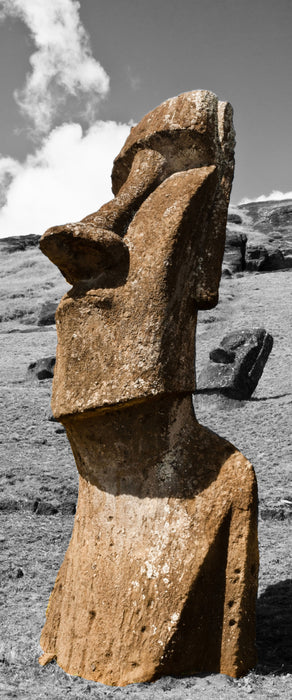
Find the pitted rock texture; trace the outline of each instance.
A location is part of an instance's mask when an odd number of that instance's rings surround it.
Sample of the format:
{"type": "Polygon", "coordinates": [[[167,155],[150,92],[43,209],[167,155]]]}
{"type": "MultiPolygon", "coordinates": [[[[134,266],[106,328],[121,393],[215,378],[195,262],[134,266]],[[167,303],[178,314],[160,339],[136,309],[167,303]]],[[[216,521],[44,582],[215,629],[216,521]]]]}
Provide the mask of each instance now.
{"type": "Polygon", "coordinates": [[[198,308],[210,308],[217,303],[222,258],[224,249],[227,209],[233,173],[234,132],[232,125],[232,108],[207,91],[195,91],[168,101],[149,114],[134,128],[114,164],[113,175],[115,198],[79,223],[55,227],[46,232],[40,242],[41,249],[60,269],[73,288],[62,300],[55,315],[59,338],[52,404],[56,417],[132,401],[147,396],[162,395],[170,391],[194,391],[193,354],[195,321],[198,308]]]}
{"type": "Polygon", "coordinates": [[[199,391],[215,391],[235,399],[244,400],[249,399],[257,386],[273,346],[273,337],[263,329],[244,329],[240,331],[235,331],[224,337],[217,348],[210,351],[209,355],[210,361],[199,377],[198,386],[199,391]]]}
{"type": "Polygon", "coordinates": [[[190,395],[195,388],[193,358],[197,310],[211,308],[216,304],[224,249],[227,210],[234,168],[232,108],[207,91],[194,91],[169,100],[142,119],[132,132],[114,163],[112,179],[115,198],[79,223],[55,227],[44,234],[39,246],[73,286],[60,302],[56,315],[58,342],[52,401],[53,414],[65,426],[80,476],[78,503],[72,537],[48,604],[47,619],[41,637],[42,665],[53,659],[67,672],[112,685],[154,680],[162,675],[217,671],[238,678],[255,664],[255,604],[258,566],[256,481],[251,465],[233,446],[196,423],[190,395]]]}
{"type": "Polygon", "coordinates": [[[119,685],[153,679],[163,675],[203,672],[220,672],[235,676],[241,675],[256,663],[254,608],[257,584],[256,489],[252,466],[231,445],[194,422],[190,397],[181,400],[169,397],[110,412],[66,419],[65,424],[80,474],[78,503],[72,539],[50,600],[41,645],[50,656],[54,656],[65,671],[108,684],[119,685]],[[103,445],[97,462],[96,457],[97,445],[103,445]]]}

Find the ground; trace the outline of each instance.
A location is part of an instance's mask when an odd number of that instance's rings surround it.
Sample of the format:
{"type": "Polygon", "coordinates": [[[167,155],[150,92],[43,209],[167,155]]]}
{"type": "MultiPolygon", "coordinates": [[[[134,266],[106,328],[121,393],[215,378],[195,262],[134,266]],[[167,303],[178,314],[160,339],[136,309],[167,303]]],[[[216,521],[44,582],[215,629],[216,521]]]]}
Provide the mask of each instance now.
{"type": "Polygon", "coordinates": [[[237,680],[218,675],[201,675],[183,679],[164,678],[152,684],[137,684],[122,688],[112,688],[66,675],[54,662],[41,669],[37,660],[40,652],[39,641],[49,595],[68,544],[72,528],[77,491],[77,471],[63,428],[50,419],[51,380],[38,381],[26,378],[29,362],[55,353],[56,335],[54,326],[38,327],[37,321],[40,308],[44,301],[59,298],[67,286],[58,272],[35,248],[6,254],[0,275],[0,344],[1,348],[0,379],[3,410],[1,441],[1,486],[0,509],[2,557],[2,587],[0,597],[2,616],[2,630],[0,646],[1,676],[0,687],[1,697],[25,700],[92,697],[97,698],[165,699],[214,698],[243,698],[251,695],[256,699],[292,697],[292,652],[291,645],[292,611],[291,538],[292,490],[289,474],[291,459],[291,407],[292,401],[291,368],[292,326],[289,300],[292,292],[292,270],[266,273],[241,273],[222,280],[219,306],[212,311],[200,313],[197,335],[197,373],[208,359],[208,352],[230,331],[246,327],[264,327],[274,337],[274,347],[256,391],[250,401],[237,401],[214,395],[198,395],[195,399],[196,414],[200,422],[231,441],[250,459],[256,470],[259,492],[259,522],[260,568],[257,636],[258,666],[244,678],[237,680]]]}

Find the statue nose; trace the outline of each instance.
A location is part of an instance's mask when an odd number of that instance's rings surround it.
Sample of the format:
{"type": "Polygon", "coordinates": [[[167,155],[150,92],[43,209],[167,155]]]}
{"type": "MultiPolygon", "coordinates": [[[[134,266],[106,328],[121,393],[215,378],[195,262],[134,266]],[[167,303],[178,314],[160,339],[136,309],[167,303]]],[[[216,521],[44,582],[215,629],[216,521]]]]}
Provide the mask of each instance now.
{"type": "Polygon", "coordinates": [[[68,283],[73,285],[83,280],[96,280],[98,286],[114,286],[127,273],[129,265],[129,249],[121,237],[110,230],[99,228],[91,224],[81,222],[74,224],[68,224],[51,228],[41,237],[40,246],[43,253],[58,267],[68,283]]]}

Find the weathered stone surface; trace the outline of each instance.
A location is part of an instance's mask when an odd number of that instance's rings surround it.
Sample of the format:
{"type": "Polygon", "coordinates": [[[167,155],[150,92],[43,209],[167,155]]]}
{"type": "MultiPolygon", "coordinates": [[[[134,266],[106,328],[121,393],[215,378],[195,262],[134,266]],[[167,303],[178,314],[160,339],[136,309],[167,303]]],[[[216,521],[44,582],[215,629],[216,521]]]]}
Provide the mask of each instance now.
{"type": "Polygon", "coordinates": [[[273,346],[273,337],[263,329],[244,329],[232,333],[224,337],[218,347],[209,352],[210,362],[200,375],[198,382],[199,391],[215,391],[235,399],[244,400],[249,399],[257,385],[273,346]]]}
{"type": "Polygon", "coordinates": [[[40,380],[51,378],[53,378],[54,374],[54,368],[56,359],[53,355],[48,357],[42,358],[36,361],[29,364],[27,374],[28,378],[34,377],[40,380]]]}
{"type": "Polygon", "coordinates": [[[55,315],[58,304],[54,301],[46,301],[42,306],[39,315],[38,321],[38,325],[41,326],[54,325],[55,323],[55,315]]]}
{"type": "Polygon", "coordinates": [[[41,248],[74,286],[63,298],[56,312],[58,343],[52,402],[53,413],[65,426],[80,476],[79,496],[72,537],[51,596],[41,640],[41,665],[55,658],[64,671],[113,685],[152,680],[162,675],[216,671],[239,677],[255,664],[255,604],[258,570],[256,481],[251,465],[234,447],[198,424],[193,413],[191,397],[194,387],[193,351],[197,310],[216,305],[224,245],[227,209],[233,173],[234,136],[231,107],[204,90],[169,99],[135,126],[113,165],[113,200],[80,222],[50,229],[41,240],[41,248]]]}

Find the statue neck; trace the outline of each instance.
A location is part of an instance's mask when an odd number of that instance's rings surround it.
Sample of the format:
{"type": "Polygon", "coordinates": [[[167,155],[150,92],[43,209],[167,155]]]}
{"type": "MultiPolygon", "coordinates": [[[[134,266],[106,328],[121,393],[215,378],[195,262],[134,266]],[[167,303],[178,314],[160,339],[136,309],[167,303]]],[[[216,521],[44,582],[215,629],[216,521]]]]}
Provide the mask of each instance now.
{"type": "Polygon", "coordinates": [[[169,395],[116,409],[101,412],[95,411],[63,419],[80,475],[89,482],[94,484],[104,491],[110,491],[114,489],[118,492],[131,489],[143,493],[147,484],[152,493],[161,487],[163,493],[174,469],[178,478],[182,479],[186,465],[193,463],[193,441],[200,441],[199,435],[201,428],[197,422],[193,410],[191,394],[169,395]]]}

